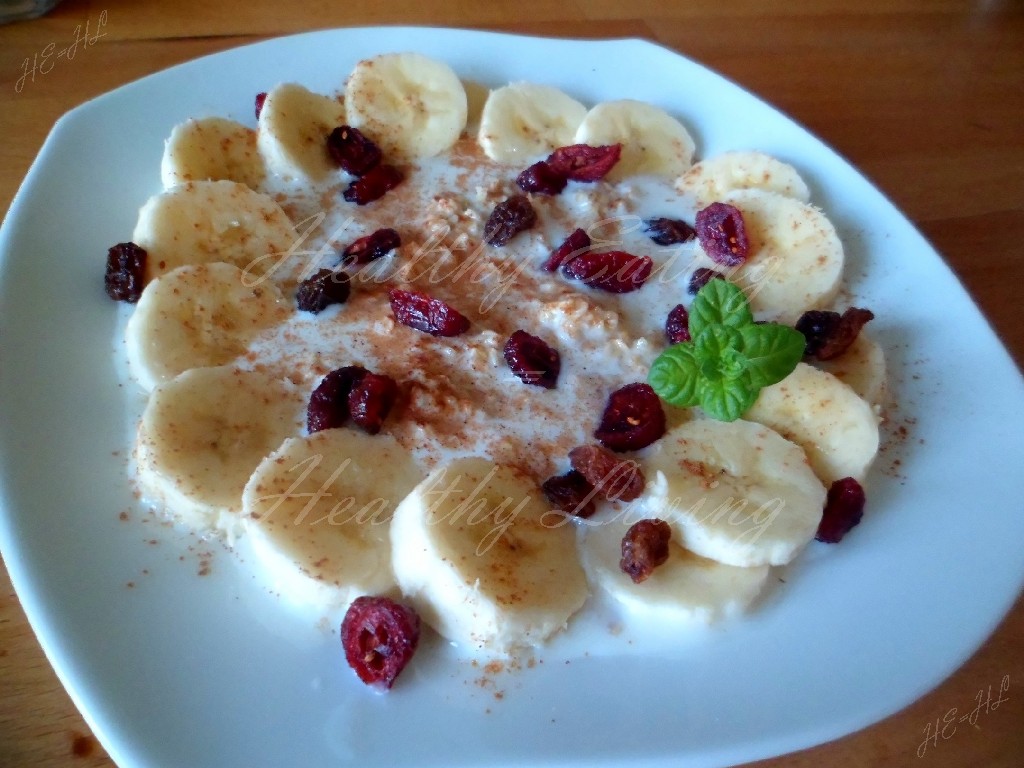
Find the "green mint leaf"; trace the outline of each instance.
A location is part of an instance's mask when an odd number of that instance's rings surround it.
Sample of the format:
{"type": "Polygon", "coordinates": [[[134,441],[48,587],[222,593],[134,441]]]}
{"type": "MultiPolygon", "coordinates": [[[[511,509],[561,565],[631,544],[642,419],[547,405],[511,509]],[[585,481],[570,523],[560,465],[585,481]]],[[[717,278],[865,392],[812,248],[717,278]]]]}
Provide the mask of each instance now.
{"type": "Polygon", "coordinates": [[[762,388],[779,382],[791,373],[802,358],[806,342],[803,335],[794,329],[778,324],[755,324],[747,299],[739,287],[724,280],[715,279],[708,282],[698,293],[689,309],[689,325],[692,341],[671,346],[654,361],[647,379],[660,397],[670,404],[679,407],[700,406],[709,417],[725,421],[733,421],[739,418],[754,404],[762,388]]]}
{"type": "Polygon", "coordinates": [[[726,326],[713,325],[705,328],[693,342],[700,365],[701,376],[712,381],[729,383],[734,382],[744,373],[746,362],[742,353],[743,337],[737,329],[726,326]]]}
{"type": "Polygon", "coordinates": [[[759,389],[750,385],[748,377],[742,375],[739,379],[731,381],[720,380],[716,381],[705,378],[700,380],[698,391],[699,405],[706,414],[716,419],[729,422],[738,419],[752,406],[758,395],[759,389]]]}
{"type": "Polygon", "coordinates": [[[746,298],[739,287],[723,279],[713,279],[700,289],[690,307],[688,326],[692,338],[696,339],[705,328],[712,326],[744,327],[753,323],[753,317],[746,298]]]}
{"type": "Polygon", "coordinates": [[[698,404],[697,387],[700,377],[700,361],[697,356],[693,343],[684,342],[672,346],[663,351],[653,363],[648,375],[648,382],[659,396],[669,404],[679,407],[691,407],[698,404]]]}
{"type": "Polygon", "coordinates": [[[805,337],[798,331],[787,326],[776,324],[764,324],[744,326],[739,332],[742,337],[742,352],[746,360],[746,369],[749,374],[751,385],[758,389],[775,384],[788,376],[802,359],[806,343],[805,337]]]}
{"type": "Polygon", "coordinates": [[[705,327],[693,342],[700,365],[700,378],[697,385],[697,400],[702,409],[714,418],[725,421],[734,421],[756,400],[756,388],[752,397],[746,358],[742,352],[743,342],[742,330],[725,325],[710,325],[705,327]]]}

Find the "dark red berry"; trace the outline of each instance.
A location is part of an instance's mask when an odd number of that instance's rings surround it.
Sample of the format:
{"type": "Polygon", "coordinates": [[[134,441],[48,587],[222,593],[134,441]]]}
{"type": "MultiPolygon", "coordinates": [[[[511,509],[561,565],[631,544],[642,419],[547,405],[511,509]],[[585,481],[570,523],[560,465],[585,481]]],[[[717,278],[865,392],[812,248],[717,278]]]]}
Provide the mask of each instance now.
{"type": "Polygon", "coordinates": [[[690,278],[688,286],[688,293],[695,295],[709,282],[714,279],[726,279],[723,273],[707,268],[701,267],[694,270],[690,278]]]}
{"type": "Polygon", "coordinates": [[[555,173],[570,180],[581,182],[592,182],[600,180],[613,168],[621,157],[622,144],[607,145],[596,147],[584,144],[577,144],[556,149],[545,161],[555,173]]]}
{"type": "Polygon", "coordinates": [[[865,324],[874,318],[874,314],[868,309],[850,307],[842,315],[833,311],[811,310],[803,313],[796,323],[796,329],[806,337],[805,355],[820,360],[828,360],[840,356],[853,344],[865,324]]]}
{"type": "Polygon", "coordinates": [[[536,214],[528,198],[523,195],[515,195],[496,205],[485,224],[484,233],[484,240],[494,246],[502,246],[506,244],[518,233],[532,228],[536,221],[536,214]]]}
{"type": "Polygon", "coordinates": [[[360,366],[346,366],[332,371],[325,376],[311,394],[307,409],[307,429],[310,434],[326,429],[341,427],[346,423],[349,417],[349,395],[354,385],[367,375],[368,371],[360,366]]]}
{"type": "Polygon", "coordinates": [[[665,521],[658,519],[643,519],[630,527],[622,540],[620,567],[635,583],[641,583],[651,576],[654,569],[666,562],[669,556],[669,544],[671,537],[671,528],[665,521]]]}
{"type": "Polygon", "coordinates": [[[363,596],[355,599],[349,607],[341,625],[341,640],[347,662],[362,682],[389,690],[415,653],[420,635],[420,618],[413,609],[382,596],[363,596]]]}
{"type": "Polygon", "coordinates": [[[517,330],[510,337],[504,347],[504,357],[512,372],[525,383],[551,389],[555,387],[560,370],[560,354],[542,339],[531,335],[523,330],[517,330]]]}
{"type": "Polygon", "coordinates": [[[712,260],[725,266],[736,266],[743,263],[749,255],[749,243],[742,214],[736,207],[725,203],[715,202],[696,213],[695,229],[700,245],[712,260]]]}
{"type": "Polygon", "coordinates": [[[841,318],[841,314],[837,312],[828,310],[811,310],[803,313],[794,327],[803,334],[806,340],[804,355],[808,357],[816,357],[819,350],[825,345],[826,341],[834,335],[838,329],[841,318]]]}
{"type": "Polygon", "coordinates": [[[378,145],[368,138],[357,129],[349,126],[344,125],[334,129],[327,139],[328,152],[336,163],[347,173],[357,176],[363,176],[381,163],[382,153],[378,145]]]}
{"type": "Polygon", "coordinates": [[[411,328],[436,336],[456,336],[468,330],[470,323],[467,318],[449,305],[424,293],[393,288],[389,293],[389,299],[392,311],[398,322],[411,328]]]}
{"type": "Polygon", "coordinates": [[[576,229],[565,239],[561,245],[554,249],[542,267],[545,271],[554,272],[566,261],[582,254],[591,247],[591,239],[583,229],[576,229]]]}
{"type": "Polygon", "coordinates": [[[146,263],[148,254],[146,250],[132,242],[116,244],[108,250],[104,280],[106,293],[113,300],[136,303],[143,292],[146,263]]]}
{"type": "Polygon", "coordinates": [[[796,322],[795,328],[803,334],[806,340],[805,351],[805,356],[814,358],[825,343],[837,330],[841,319],[841,314],[835,311],[827,310],[810,310],[804,312],[796,322]]]}
{"type": "Polygon", "coordinates": [[[351,288],[349,276],[345,272],[322,269],[301,283],[296,294],[297,308],[302,311],[306,311],[316,314],[333,304],[345,303],[349,297],[351,288]]]}
{"type": "Polygon", "coordinates": [[[605,448],[597,445],[583,445],[572,449],[568,454],[572,468],[580,473],[587,482],[606,498],[612,501],[620,500],[628,502],[639,498],[645,488],[645,478],[639,464],[633,460],[625,460],[618,457],[605,448]]]}
{"type": "Polygon", "coordinates": [[[542,485],[542,489],[548,501],[558,509],[579,518],[587,518],[594,514],[596,508],[593,498],[595,489],[578,470],[571,470],[566,474],[549,478],[542,485]]]}
{"type": "Polygon", "coordinates": [[[401,240],[397,231],[390,228],[381,228],[371,234],[358,239],[343,250],[341,258],[343,264],[365,264],[383,257],[401,245],[401,240]]]}
{"type": "Polygon", "coordinates": [[[689,224],[681,220],[665,218],[652,218],[645,222],[646,226],[645,230],[652,241],[659,245],[666,246],[685,242],[695,237],[695,231],[689,224]]]}
{"type": "Polygon", "coordinates": [[[684,305],[678,303],[669,313],[666,320],[665,331],[667,339],[670,344],[675,344],[690,341],[691,337],[688,327],[688,311],[684,305]]]}
{"type": "Polygon", "coordinates": [[[389,376],[373,373],[367,373],[353,385],[348,397],[348,410],[353,422],[369,434],[377,434],[398,397],[398,384],[389,376]]]}
{"type": "Polygon", "coordinates": [[[865,324],[874,319],[874,313],[867,309],[854,307],[849,307],[842,314],[837,332],[834,336],[827,340],[817,352],[818,359],[827,360],[840,356],[853,344],[865,324]]]}
{"type": "Polygon", "coordinates": [[[390,165],[381,164],[375,166],[350,184],[343,194],[345,200],[361,206],[377,200],[404,180],[404,176],[400,170],[390,165]]]}
{"type": "Polygon", "coordinates": [[[261,92],[256,95],[254,104],[255,110],[255,118],[259,120],[265,101],[267,97],[267,92],[261,92]]]}
{"type": "Polygon", "coordinates": [[[525,192],[549,195],[555,195],[563,191],[568,182],[566,177],[558,174],[543,160],[530,166],[519,174],[516,180],[517,186],[525,192]]]}
{"type": "Polygon", "coordinates": [[[563,263],[562,270],[567,277],[581,280],[590,287],[614,293],[624,293],[634,291],[642,287],[652,271],[654,261],[648,256],[638,256],[622,251],[609,251],[605,252],[585,252],[563,263]]]}
{"type": "Polygon", "coordinates": [[[594,435],[604,445],[614,451],[627,451],[638,450],[651,444],[662,436],[666,429],[666,420],[660,399],[651,386],[645,383],[634,383],[623,386],[610,395],[600,424],[594,435]]]}
{"type": "Polygon", "coordinates": [[[859,482],[850,476],[834,481],[829,489],[821,521],[816,534],[816,540],[828,543],[837,543],[854,527],[861,521],[866,501],[865,492],[859,482]]]}

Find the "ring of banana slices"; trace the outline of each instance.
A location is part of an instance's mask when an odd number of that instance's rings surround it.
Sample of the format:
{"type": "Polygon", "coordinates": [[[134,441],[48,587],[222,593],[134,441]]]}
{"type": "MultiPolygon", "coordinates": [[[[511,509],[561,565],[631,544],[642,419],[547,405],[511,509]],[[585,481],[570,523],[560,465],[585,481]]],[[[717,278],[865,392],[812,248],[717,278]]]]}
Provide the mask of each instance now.
{"type": "MultiPolygon", "coordinates": [[[[607,593],[631,620],[713,621],[743,613],[766,585],[770,569],[793,561],[814,537],[830,483],[843,477],[865,478],[877,453],[886,376],[884,353],[863,333],[846,354],[827,363],[805,362],[780,383],[766,388],[741,420],[724,424],[695,411],[670,412],[665,436],[632,455],[648,481],[642,497],[628,503],[598,499],[598,514],[581,526],[556,511],[539,488],[546,475],[565,471],[568,449],[592,440],[599,404],[615,388],[638,379],[663,347],[665,313],[686,298],[687,272],[622,296],[605,294],[538,266],[572,229],[605,216],[665,216],[666,207],[644,208],[646,199],[673,199],[677,219],[719,200],[741,211],[751,243],[750,259],[728,276],[748,292],[755,318],[792,324],[807,309],[832,309],[842,286],[845,256],[840,238],[794,166],[763,153],[739,149],[703,159],[685,123],[657,105],[622,99],[588,105],[548,84],[513,82],[491,90],[481,108],[467,100],[466,85],[447,64],[415,53],[396,53],[358,62],[340,93],[317,94],[294,82],[269,89],[254,126],[219,116],[196,116],[170,130],[161,165],[163,188],[141,207],[132,240],[147,252],[146,287],[123,330],[130,374],[150,394],[136,442],[137,477],[144,497],[196,530],[251,538],[256,568],[276,592],[334,617],[360,594],[391,595],[413,605],[433,631],[463,646],[499,653],[542,643],[569,625],[593,592],[607,593]],[[435,290],[472,320],[466,335],[441,339],[395,324],[380,289],[352,268],[352,299],[315,317],[295,308],[296,285],[357,236],[394,223],[404,242],[373,271],[377,284],[435,290]],[[483,259],[480,279],[428,284],[425,266],[454,273],[468,242],[483,245],[482,224],[495,202],[515,193],[516,174],[558,149],[572,144],[622,145],[621,157],[608,177],[596,183],[572,182],[561,196],[530,195],[541,224],[483,259]],[[308,434],[305,403],[324,374],[345,364],[387,370],[404,383],[401,404],[376,436],[351,423],[308,434]],[[342,124],[359,130],[403,171],[405,182],[365,208],[343,201],[340,191],[355,179],[331,159],[326,138],[342,124]],[[542,336],[562,351],[561,376],[551,391],[520,383],[501,360],[501,344],[517,326],[542,336]],[[672,532],[667,560],[646,582],[634,583],[618,565],[629,517],[667,520],[672,532]],[[355,225],[341,234],[326,225],[311,235],[308,222],[318,206],[355,225]],[[527,265],[510,277],[498,269],[512,252],[527,265]],[[444,250],[429,246],[441,227],[448,236],[444,250]],[[475,313],[465,308],[490,296],[490,305],[475,313]]],[[[691,242],[692,267],[721,268],[691,242]]]]}

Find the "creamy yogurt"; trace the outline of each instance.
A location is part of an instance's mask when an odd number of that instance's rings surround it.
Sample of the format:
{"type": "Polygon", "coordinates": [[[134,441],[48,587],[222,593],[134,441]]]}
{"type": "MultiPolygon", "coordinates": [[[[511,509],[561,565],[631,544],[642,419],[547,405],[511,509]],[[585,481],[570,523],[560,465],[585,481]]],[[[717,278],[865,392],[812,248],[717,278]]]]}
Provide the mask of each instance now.
{"type": "Polygon", "coordinates": [[[626,383],[644,381],[651,362],[664,347],[664,321],[671,307],[689,300],[685,286],[695,260],[695,245],[657,246],[644,233],[643,219],[659,215],[693,220],[693,201],[677,193],[667,181],[647,176],[620,183],[572,183],[560,196],[531,195],[539,223],[501,248],[483,242],[483,226],[496,203],[519,191],[514,184],[517,169],[486,160],[471,139],[463,139],[446,155],[417,163],[400,186],[368,206],[358,207],[341,199],[341,186],[303,187],[281,179],[269,180],[272,193],[298,225],[300,240],[291,253],[279,256],[267,277],[291,297],[299,280],[320,268],[336,267],[340,250],[356,239],[386,226],[398,230],[403,244],[391,255],[353,271],[350,300],[315,315],[296,311],[284,323],[258,336],[238,365],[273,369],[311,391],[326,373],[344,365],[360,365],[400,381],[403,395],[384,426],[427,470],[449,456],[485,455],[500,463],[521,467],[540,481],[565,468],[568,450],[591,439],[609,394],[626,383]],[[590,232],[596,250],[624,250],[655,259],[654,273],[639,290],[625,294],[606,293],[540,268],[549,254],[578,226],[590,232]],[[455,338],[434,337],[395,323],[386,294],[391,287],[412,288],[443,300],[470,318],[471,329],[455,338]],[[556,389],[549,390],[525,384],[510,372],[501,352],[509,336],[518,328],[540,337],[560,352],[562,365],[556,389]]]}

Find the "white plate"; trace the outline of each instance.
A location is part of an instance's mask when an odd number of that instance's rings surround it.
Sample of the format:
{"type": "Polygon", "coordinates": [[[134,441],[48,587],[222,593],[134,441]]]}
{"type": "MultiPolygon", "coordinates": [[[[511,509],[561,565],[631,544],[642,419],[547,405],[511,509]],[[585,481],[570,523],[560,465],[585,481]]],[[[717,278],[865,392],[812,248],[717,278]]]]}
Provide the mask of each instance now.
{"type": "Polygon", "coordinates": [[[743,90],[672,52],[638,41],[558,41],[454,30],[392,28],[326,31],[266,42],[195,61],[131,84],[73,110],[57,123],[13,205],[2,231],[0,420],[1,546],[22,603],[56,671],[119,766],[232,766],[592,764],[714,766],[771,756],[838,737],[894,712],[939,683],[978,647],[1012,603],[1024,579],[1024,524],[1016,469],[1024,464],[1024,385],[1008,356],[942,260],[879,192],[818,140],[743,90]],[[848,248],[850,288],[878,314],[872,328],[889,352],[901,409],[894,418],[910,435],[890,445],[869,482],[870,509],[862,525],[838,547],[815,544],[745,621],[685,634],[674,643],[612,634],[594,619],[542,654],[536,668],[489,675],[435,641],[426,646],[389,696],[371,695],[344,666],[336,633],[314,627],[267,595],[229,554],[214,554],[210,576],[196,576],[210,546],[142,517],[124,476],[137,398],[120,384],[111,349],[117,311],[101,290],[105,248],[130,236],[139,205],[158,188],[162,142],[175,122],[210,113],[251,121],[253,95],[284,79],[322,90],[337,90],[356,59],[382,52],[413,49],[446,60],[464,77],[493,85],[524,78],[559,85],[584,102],[628,96],[661,104],[691,125],[702,157],[733,148],[760,148],[795,163],[811,182],[814,198],[835,220],[848,248]]]}

